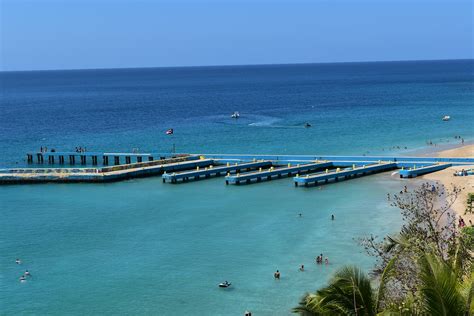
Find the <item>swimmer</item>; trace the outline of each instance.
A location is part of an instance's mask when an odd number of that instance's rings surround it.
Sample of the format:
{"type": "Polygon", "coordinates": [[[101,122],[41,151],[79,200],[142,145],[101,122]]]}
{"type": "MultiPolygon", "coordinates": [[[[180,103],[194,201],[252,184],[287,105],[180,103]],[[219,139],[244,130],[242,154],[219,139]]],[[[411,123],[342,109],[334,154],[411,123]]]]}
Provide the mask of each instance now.
{"type": "Polygon", "coordinates": [[[274,273],[274,278],[279,280],[280,278],[280,274],[279,270],[275,270],[277,271],[274,273]]]}
{"type": "Polygon", "coordinates": [[[326,265],[329,264],[329,261],[327,257],[325,259],[325,263],[326,265]]]}
{"type": "Polygon", "coordinates": [[[30,272],[27,270],[26,270],[24,274],[24,276],[31,276],[30,272]]]}
{"type": "Polygon", "coordinates": [[[21,282],[26,282],[26,277],[23,275],[22,275],[19,280],[21,282]]]}
{"type": "Polygon", "coordinates": [[[302,266],[299,268],[299,271],[302,271],[303,273],[304,269],[304,265],[300,265],[302,266]]]}
{"type": "Polygon", "coordinates": [[[302,213],[299,213],[299,217],[302,217],[302,213]]]}
{"type": "Polygon", "coordinates": [[[323,258],[322,254],[318,256],[316,260],[316,263],[321,264],[323,260],[323,258]]]}
{"type": "Polygon", "coordinates": [[[335,220],[335,217],[332,213],[331,218],[331,220],[335,220]]]}
{"type": "Polygon", "coordinates": [[[17,258],[16,261],[15,259],[16,264],[21,264],[21,260],[17,258]]]}

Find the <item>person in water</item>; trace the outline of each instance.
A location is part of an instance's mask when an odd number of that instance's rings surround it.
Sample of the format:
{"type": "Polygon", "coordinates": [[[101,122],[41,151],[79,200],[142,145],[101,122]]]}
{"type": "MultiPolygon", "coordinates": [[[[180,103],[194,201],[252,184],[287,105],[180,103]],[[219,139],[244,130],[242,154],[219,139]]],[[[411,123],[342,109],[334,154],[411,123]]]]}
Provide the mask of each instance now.
{"type": "Polygon", "coordinates": [[[325,263],[326,265],[330,263],[329,262],[328,257],[325,258],[325,263]]]}
{"type": "Polygon", "coordinates": [[[300,268],[298,269],[303,272],[304,270],[304,265],[302,264],[300,268]]]}
{"type": "Polygon", "coordinates": [[[21,264],[21,260],[17,258],[16,261],[15,259],[16,264],[21,264]]]}
{"type": "Polygon", "coordinates": [[[274,278],[276,279],[280,279],[280,274],[279,270],[275,270],[277,271],[274,273],[274,278]]]}
{"type": "Polygon", "coordinates": [[[24,276],[31,276],[30,272],[27,270],[26,270],[24,274],[24,276]]]}
{"type": "Polygon", "coordinates": [[[331,218],[331,220],[335,220],[335,217],[332,213],[331,218]]]}
{"type": "Polygon", "coordinates": [[[26,282],[26,277],[23,275],[22,275],[19,280],[21,282],[26,282]]]}

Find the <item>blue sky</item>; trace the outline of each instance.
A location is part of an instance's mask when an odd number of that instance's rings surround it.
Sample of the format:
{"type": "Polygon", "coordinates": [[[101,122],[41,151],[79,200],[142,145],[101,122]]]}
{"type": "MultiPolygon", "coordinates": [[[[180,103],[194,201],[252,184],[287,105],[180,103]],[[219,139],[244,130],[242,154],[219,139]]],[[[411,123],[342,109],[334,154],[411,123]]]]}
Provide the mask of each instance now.
{"type": "Polygon", "coordinates": [[[1,0],[1,47],[0,70],[9,70],[107,68],[218,65],[329,62],[473,58],[473,0],[332,0],[294,1],[245,0],[237,1],[175,0],[171,1],[149,0],[1,0]]]}

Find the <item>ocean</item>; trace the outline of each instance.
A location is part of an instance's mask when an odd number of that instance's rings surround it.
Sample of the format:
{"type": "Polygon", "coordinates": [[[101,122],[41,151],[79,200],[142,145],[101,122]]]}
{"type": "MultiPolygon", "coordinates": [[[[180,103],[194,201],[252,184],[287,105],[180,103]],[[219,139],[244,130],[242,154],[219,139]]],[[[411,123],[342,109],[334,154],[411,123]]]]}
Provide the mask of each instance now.
{"type": "MultiPolygon", "coordinates": [[[[287,179],[245,186],[225,186],[222,178],[176,185],[163,184],[159,177],[104,184],[57,184],[0,186],[0,314],[77,315],[142,315],[241,315],[248,309],[255,315],[288,315],[304,293],[317,290],[340,265],[355,264],[369,270],[374,262],[354,240],[369,233],[379,236],[397,231],[401,224],[401,215],[386,202],[386,194],[399,191],[408,182],[387,173],[317,188],[297,188],[287,179]],[[330,265],[315,265],[314,258],[321,253],[329,257],[330,265]],[[23,284],[17,280],[26,268],[33,275],[23,284]],[[233,283],[230,289],[221,289],[216,286],[225,279],[233,283]],[[282,274],[281,280],[275,281],[272,273],[278,269],[282,274]],[[305,265],[306,272],[297,271],[301,263],[305,265]],[[22,258],[22,265],[15,265],[15,258],[22,258]]],[[[474,60],[440,61],[352,63],[249,66],[10,72],[0,72],[0,168],[25,165],[26,152],[38,150],[41,146],[65,151],[80,146],[90,151],[125,151],[160,152],[233,153],[366,155],[401,154],[428,151],[458,144],[457,134],[469,142],[474,139],[474,60]],[[242,114],[238,120],[229,118],[235,110],[242,114]],[[452,117],[447,123],[440,120],[445,114],[452,117]],[[164,134],[169,127],[174,129],[174,135],[164,134]],[[437,146],[427,146],[430,140],[437,146]],[[303,127],[308,121],[312,128],[303,127]]]]}

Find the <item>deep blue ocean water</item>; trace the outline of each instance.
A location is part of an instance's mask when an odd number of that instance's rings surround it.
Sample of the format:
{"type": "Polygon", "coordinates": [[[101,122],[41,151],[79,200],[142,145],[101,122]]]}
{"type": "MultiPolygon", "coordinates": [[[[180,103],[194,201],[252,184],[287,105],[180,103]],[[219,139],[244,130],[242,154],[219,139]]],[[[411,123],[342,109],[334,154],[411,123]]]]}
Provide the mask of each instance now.
{"type": "MultiPolygon", "coordinates": [[[[287,315],[301,295],[320,286],[336,268],[349,262],[369,269],[373,262],[352,239],[368,233],[380,235],[397,231],[401,221],[399,213],[386,204],[386,193],[398,191],[405,183],[388,173],[318,188],[297,188],[287,179],[247,186],[224,186],[222,178],[179,185],[162,184],[160,178],[140,179],[110,184],[61,184],[0,186],[0,314],[73,314],[242,315],[247,308],[257,315],[287,315]],[[313,265],[314,257],[322,252],[330,258],[329,266],[313,265]],[[17,281],[24,269],[29,269],[34,276],[24,284],[17,281]],[[216,284],[227,279],[235,285],[229,290],[218,289],[216,284]],[[276,282],[272,276],[276,268],[282,272],[282,280],[276,282]],[[21,267],[13,262],[18,256],[24,261],[21,267]],[[299,264],[305,264],[307,272],[298,272],[299,264]],[[334,222],[328,220],[333,213],[337,216],[334,222]]],[[[174,144],[178,152],[322,154],[404,154],[413,150],[425,150],[428,139],[442,146],[457,143],[453,136],[460,135],[470,142],[474,137],[474,61],[453,61],[369,63],[219,67],[17,72],[1,72],[0,137],[0,167],[24,165],[26,152],[45,146],[59,150],[72,150],[77,146],[87,147],[88,151],[170,151],[174,144]],[[241,112],[240,120],[229,119],[233,111],[241,112]],[[173,127],[176,133],[169,137],[163,132],[173,127]],[[451,122],[442,122],[443,115],[451,115],[451,122]],[[303,128],[305,122],[312,123],[312,128],[303,128]]]]}

